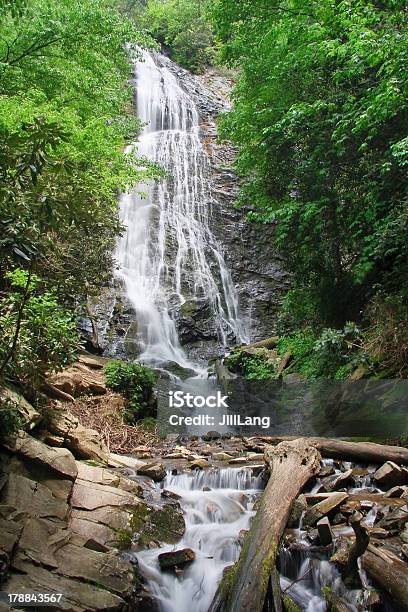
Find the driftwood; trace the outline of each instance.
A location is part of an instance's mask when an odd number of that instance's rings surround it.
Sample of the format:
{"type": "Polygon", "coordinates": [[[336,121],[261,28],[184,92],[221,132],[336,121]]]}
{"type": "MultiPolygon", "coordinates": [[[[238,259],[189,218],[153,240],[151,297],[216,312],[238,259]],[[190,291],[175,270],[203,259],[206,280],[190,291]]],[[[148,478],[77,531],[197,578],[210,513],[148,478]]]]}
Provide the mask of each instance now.
{"type": "MultiPolygon", "coordinates": [[[[408,449],[403,447],[367,442],[356,442],[344,440],[319,437],[309,437],[309,443],[314,445],[320,452],[322,457],[368,463],[375,463],[379,464],[388,461],[392,461],[398,464],[408,465],[408,449]]],[[[262,442],[273,445],[285,441],[290,441],[299,438],[299,436],[258,436],[247,439],[247,447],[253,446],[258,442],[262,442]]]]}
{"type": "Polygon", "coordinates": [[[258,511],[245,538],[239,561],[223,578],[210,608],[210,612],[237,612],[243,610],[247,612],[260,612],[264,609],[265,601],[268,601],[267,609],[277,612],[281,612],[282,607],[278,573],[276,567],[276,561],[279,549],[280,540],[289,517],[294,500],[310,478],[318,473],[320,466],[320,453],[305,439],[299,439],[289,442],[283,442],[275,447],[266,447],[265,456],[271,470],[271,475],[261,499],[258,511]]]}
{"type": "Polygon", "coordinates": [[[370,544],[366,552],[362,557],[362,565],[369,575],[383,590],[387,592],[398,607],[399,612],[408,612],[408,564],[389,551],[384,548],[376,547],[370,544]]]}
{"type": "Polygon", "coordinates": [[[355,512],[350,518],[349,523],[353,529],[355,535],[355,539],[352,545],[341,546],[333,556],[330,561],[334,562],[342,574],[343,580],[349,588],[358,587],[362,584],[359,575],[358,560],[365,552],[369,544],[369,534],[367,528],[362,524],[363,516],[360,512],[355,512]]]}

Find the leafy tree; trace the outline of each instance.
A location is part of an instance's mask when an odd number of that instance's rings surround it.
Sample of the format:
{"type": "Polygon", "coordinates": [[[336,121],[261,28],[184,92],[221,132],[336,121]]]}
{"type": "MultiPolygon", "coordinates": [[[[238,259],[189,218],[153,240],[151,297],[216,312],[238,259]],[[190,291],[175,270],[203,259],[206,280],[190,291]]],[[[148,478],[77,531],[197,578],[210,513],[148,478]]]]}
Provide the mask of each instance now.
{"type": "Polygon", "coordinates": [[[140,181],[157,175],[157,168],[136,156],[132,148],[124,155],[123,150],[126,143],[136,141],[140,127],[132,112],[132,91],[126,83],[130,73],[129,56],[137,52],[133,45],[146,45],[153,41],[138,31],[134,22],[120,14],[115,3],[104,0],[19,0],[19,2],[0,2],[0,176],[0,310],[3,324],[0,333],[0,377],[37,381],[45,374],[46,369],[57,369],[73,358],[78,342],[74,321],[77,315],[83,313],[88,295],[96,293],[109,278],[113,269],[113,245],[122,228],[118,217],[117,192],[134,186],[140,181]],[[27,285],[23,288],[15,284],[18,274],[27,274],[27,285]]]}
{"type": "Polygon", "coordinates": [[[206,15],[207,0],[148,0],[145,14],[143,19],[147,30],[161,45],[170,50],[171,56],[177,63],[194,72],[200,73],[214,60],[214,37],[206,15]]]}
{"type": "Polygon", "coordinates": [[[218,37],[223,41],[222,56],[225,62],[240,69],[241,76],[234,93],[234,108],[222,121],[222,135],[239,146],[237,169],[246,180],[240,200],[252,208],[251,218],[277,224],[277,237],[293,273],[300,301],[308,299],[313,317],[322,326],[341,327],[348,319],[357,320],[380,283],[386,291],[408,297],[407,204],[408,121],[407,88],[408,37],[406,3],[398,0],[261,0],[245,1],[212,0],[211,12],[218,37]]]}

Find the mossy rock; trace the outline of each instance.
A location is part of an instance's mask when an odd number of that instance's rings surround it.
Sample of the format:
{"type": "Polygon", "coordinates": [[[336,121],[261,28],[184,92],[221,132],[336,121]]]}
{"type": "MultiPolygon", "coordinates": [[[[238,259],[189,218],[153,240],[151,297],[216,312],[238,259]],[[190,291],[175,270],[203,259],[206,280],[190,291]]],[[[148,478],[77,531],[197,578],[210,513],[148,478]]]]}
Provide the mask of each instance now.
{"type": "Polygon", "coordinates": [[[191,301],[187,301],[180,306],[180,310],[183,316],[188,317],[192,317],[196,314],[197,310],[197,305],[194,301],[190,300],[191,301]]]}
{"type": "Polygon", "coordinates": [[[167,504],[161,508],[151,508],[145,504],[141,504],[137,509],[133,511],[130,526],[132,533],[136,534],[136,540],[140,548],[146,548],[151,541],[159,543],[175,544],[180,540],[184,533],[185,529],[185,524],[182,512],[178,503],[173,504],[167,504]]]}

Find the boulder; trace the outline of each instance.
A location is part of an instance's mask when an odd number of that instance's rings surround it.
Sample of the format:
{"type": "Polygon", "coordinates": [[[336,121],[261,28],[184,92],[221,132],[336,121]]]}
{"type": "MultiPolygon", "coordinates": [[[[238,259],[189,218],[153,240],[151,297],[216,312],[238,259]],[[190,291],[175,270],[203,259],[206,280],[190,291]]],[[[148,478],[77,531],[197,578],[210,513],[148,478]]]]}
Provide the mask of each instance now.
{"type": "Polygon", "coordinates": [[[233,458],[232,456],[224,452],[216,452],[212,454],[212,459],[216,461],[228,461],[233,458]]]}
{"type": "Polygon", "coordinates": [[[329,519],[325,516],[317,522],[316,526],[318,531],[319,537],[320,542],[322,546],[327,546],[331,544],[333,540],[333,536],[329,519]]]}
{"type": "Polygon", "coordinates": [[[64,438],[64,445],[69,448],[76,457],[80,459],[91,459],[99,461],[104,464],[108,463],[109,452],[100,435],[97,431],[83,427],[72,413],[66,410],[56,409],[50,409],[47,413],[47,422],[48,428],[51,433],[64,438]]]}
{"type": "Polygon", "coordinates": [[[91,482],[95,484],[106,485],[118,488],[133,494],[139,497],[143,497],[143,488],[136,482],[127,478],[121,474],[113,472],[103,467],[92,466],[84,462],[77,461],[78,473],[78,479],[91,482]]]}
{"type": "Polygon", "coordinates": [[[193,550],[189,548],[178,550],[159,554],[158,559],[161,570],[173,570],[177,567],[181,567],[191,563],[195,560],[195,554],[193,550]]]}
{"type": "Polygon", "coordinates": [[[108,391],[101,375],[97,375],[81,363],[76,363],[49,378],[47,382],[55,388],[70,396],[76,398],[82,395],[103,395],[108,391]]]}
{"type": "Polygon", "coordinates": [[[113,453],[109,453],[108,460],[108,467],[120,468],[124,467],[128,468],[132,470],[135,470],[148,464],[147,463],[136,458],[127,456],[125,455],[121,455],[113,453]]]}
{"type": "Polygon", "coordinates": [[[69,506],[65,501],[54,497],[49,489],[42,484],[34,481],[22,476],[12,473],[9,476],[6,484],[0,494],[0,503],[15,509],[20,513],[26,516],[35,516],[39,518],[46,518],[55,522],[61,522],[67,520],[69,512],[69,506]]]}
{"type": "Polygon", "coordinates": [[[9,593],[23,592],[62,593],[62,597],[58,603],[58,610],[63,610],[70,612],[98,611],[103,612],[118,612],[126,608],[125,601],[119,596],[98,586],[58,575],[40,566],[26,564],[25,574],[13,574],[2,588],[9,593]]]}
{"type": "Polygon", "coordinates": [[[122,507],[129,508],[138,506],[140,501],[137,497],[130,493],[114,487],[77,479],[74,484],[71,501],[72,507],[87,510],[94,510],[98,508],[107,506],[112,507],[122,507]]]}
{"type": "Polygon", "coordinates": [[[149,463],[137,468],[137,474],[149,477],[156,482],[163,480],[166,475],[166,470],[163,464],[159,463],[149,463]]]}
{"type": "Polygon", "coordinates": [[[374,473],[373,478],[377,486],[380,488],[388,489],[395,486],[407,484],[407,476],[404,470],[399,466],[395,463],[391,461],[387,461],[374,473]]]}
{"type": "Polygon", "coordinates": [[[208,431],[207,433],[201,436],[203,440],[208,442],[211,441],[222,438],[221,437],[221,435],[219,432],[215,431],[208,431]]]}
{"type": "Polygon", "coordinates": [[[131,531],[134,535],[134,539],[140,549],[150,546],[152,542],[156,545],[164,543],[171,544],[175,544],[181,540],[185,530],[185,524],[184,517],[179,504],[176,502],[159,507],[152,507],[145,504],[141,504],[138,509],[133,512],[131,523],[131,531]]]}
{"type": "Polygon", "coordinates": [[[309,526],[314,526],[321,518],[337,508],[348,499],[348,493],[336,492],[334,493],[329,493],[324,499],[313,506],[306,511],[304,517],[304,525],[309,526]]]}
{"type": "Polygon", "coordinates": [[[326,491],[335,491],[344,488],[350,481],[353,475],[353,469],[349,469],[344,472],[340,473],[336,478],[329,477],[321,482],[326,491]]]}
{"type": "Polygon", "coordinates": [[[42,415],[19,393],[14,389],[8,386],[0,389],[0,405],[3,400],[7,400],[15,404],[20,415],[25,420],[24,428],[31,431],[42,419],[42,415]]]}
{"type": "Polygon", "coordinates": [[[209,462],[206,459],[202,458],[200,459],[196,459],[190,463],[190,467],[192,470],[195,469],[204,469],[210,466],[209,462]]]}
{"type": "Polygon", "coordinates": [[[11,451],[21,456],[27,461],[31,461],[49,470],[57,475],[71,480],[75,480],[78,470],[73,456],[69,450],[65,448],[54,448],[49,446],[25,433],[20,431],[15,439],[9,441],[5,446],[11,451]]]}
{"type": "Polygon", "coordinates": [[[99,370],[103,369],[104,365],[105,362],[106,364],[109,360],[101,358],[98,359],[94,357],[86,355],[80,355],[78,360],[80,364],[81,364],[91,369],[99,370]]]}

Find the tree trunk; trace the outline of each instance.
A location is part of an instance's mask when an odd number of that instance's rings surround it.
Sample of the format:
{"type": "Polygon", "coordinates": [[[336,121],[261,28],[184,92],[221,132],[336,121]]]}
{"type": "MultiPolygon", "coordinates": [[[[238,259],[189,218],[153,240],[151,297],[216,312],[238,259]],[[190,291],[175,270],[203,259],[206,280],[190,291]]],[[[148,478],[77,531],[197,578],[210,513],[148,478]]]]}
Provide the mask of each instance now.
{"type": "Polygon", "coordinates": [[[276,346],[280,338],[278,336],[274,336],[269,338],[256,342],[250,344],[242,345],[238,347],[236,347],[237,349],[242,348],[269,348],[267,349],[273,348],[276,346]]]}
{"type": "Polygon", "coordinates": [[[398,464],[408,464],[408,449],[402,447],[385,445],[368,442],[358,442],[346,441],[338,439],[318,438],[311,438],[310,441],[320,451],[322,456],[337,459],[362,461],[366,463],[370,462],[375,463],[383,463],[387,461],[392,461],[398,464]]]}
{"type": "Polygon", "coordinates": [[[268,594],[269,609],[280,612],[281,608],[281,596],[276,566],[276,562],[281,537],[285,528],[294,501],[303,487],[313,475],[319,473],[321,454],[305,439],[298,439],[290,442],[283,442],[275,447],[267,447],[265,451],[266,459],[270,466],[271,476],[261,499],[258,511],[246,536],[239,560],[233,568],[223,578],[210,608],[210,612],[262,612],[268,594]]]}
{"type": "Polygon", "coordinates": [[[383,548],[377,548],[370,544],[366,552],[362,557],[362,565],[372,579],[384,590],[388,592],[400,612],[408,612],[408,564],[400,559],[391,552],[383,548]]]}
{"type": "MultiPolygon", "coordinates": [[[[356,442],[344,440],[319,437],[309,437],[309,443],[314,445],[320,452],[323,457],[369,463],[375,463],[379,464],[388,461],[392,461],[398,464],[408,465],[408,449],[403,447],[379,444],[368,442],[356,442]]],[[[255,436],[247,439],[247,447],[249,448],[258,442],[262,442],[273,445],[277,444],[283,441],[290,441],[298,438],[300,436],[255,436]]]]}

